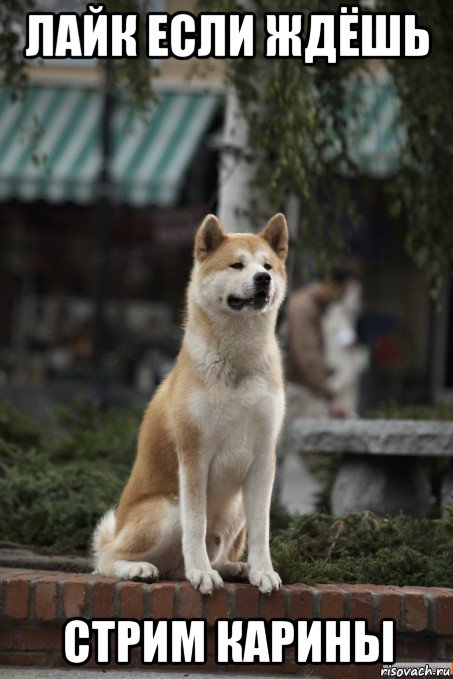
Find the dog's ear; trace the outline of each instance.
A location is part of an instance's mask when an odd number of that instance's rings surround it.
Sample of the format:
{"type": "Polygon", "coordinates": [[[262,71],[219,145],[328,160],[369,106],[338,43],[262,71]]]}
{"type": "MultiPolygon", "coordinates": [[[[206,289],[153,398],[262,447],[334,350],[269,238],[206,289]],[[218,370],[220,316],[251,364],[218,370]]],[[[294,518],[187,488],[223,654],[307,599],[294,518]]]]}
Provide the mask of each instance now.
{"type": "Polygon", "coordinates": [[[280,259],[285,260],[288,252],[288,242],[289,238],[288,229],[285,217],[281,212],[272,217],[264,229],[259,234],[263,239],[267,241],[280,259]]]}
{"type": "Polygon", "coordinates": [[[219,246],[227,237],[221,226],[219,221],[216,216],[210,214],[207,215],[198,229],[195,239],[195,249],[194,253],[195,257],[198,261],[202,261],[210,254],[216,250],[219,246]]]}

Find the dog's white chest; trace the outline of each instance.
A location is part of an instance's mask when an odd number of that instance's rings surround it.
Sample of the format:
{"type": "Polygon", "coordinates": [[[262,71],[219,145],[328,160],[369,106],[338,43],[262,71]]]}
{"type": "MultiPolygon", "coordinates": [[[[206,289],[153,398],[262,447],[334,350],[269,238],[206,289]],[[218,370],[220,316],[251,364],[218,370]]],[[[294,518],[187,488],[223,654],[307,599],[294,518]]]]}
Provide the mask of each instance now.
{"type": "Polygon", "coordinates": [[[280,415],[282,396],[279,390],[271,390],[266,380],[260,377],[245,379],[238,387],[226,386],[222,384],[196,390],[191,392],[188,403],[190,413],[199,431],[204,442],[215,440],[220,444],[229,440],[243,439],[248,444],[252,443],[263,424],[267,430],[280,415]]]}
{"type": "Polygon", "coordinates": [[[208,389],[200,389],[190,395],[189,406],[191,414],[201,435],[202,455],[209,465],[209,483],[208,494],[219,500],[233,495],[239,491],[255,454],[269,454],[275,434],[279,428],[283,414],[283,394],[279,391],[270,389],[268,383],[262,378],[257,377],[246,380],[238,387],[215,386],[208,389]]]}

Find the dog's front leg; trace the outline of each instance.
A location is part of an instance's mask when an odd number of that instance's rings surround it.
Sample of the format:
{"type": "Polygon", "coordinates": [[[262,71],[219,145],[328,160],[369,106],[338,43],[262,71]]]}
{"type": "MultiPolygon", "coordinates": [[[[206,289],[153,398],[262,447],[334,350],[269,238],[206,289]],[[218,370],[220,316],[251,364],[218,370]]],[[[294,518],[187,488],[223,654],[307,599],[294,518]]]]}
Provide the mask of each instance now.
{"type": "Polygon", "coordinates": [[[211,594],[213,590],[223,587],[222,578],[216,570],[212,569],[206,548],[207,510],[207,483],[208,471],[201,463],[197,464],[192,459],[191,463],[183,463],[180,467],[180,485],[181,507],[182,541],[185,570],[185,574],[190,583],[203,594],[211,594]]]}
{"type": "Polygon", "coordinates": [[[281,586],[281,578],[273,569],[269,546],[269,520],[271,496],[275,470],[275,449],[267,451],[260,451],[256,454],[247,474],[244,485],[244,503],[246,516],[248,537],[248,553],[249,579],[250,583],[257,586],[261,592],[267,594],[281,586]]]}

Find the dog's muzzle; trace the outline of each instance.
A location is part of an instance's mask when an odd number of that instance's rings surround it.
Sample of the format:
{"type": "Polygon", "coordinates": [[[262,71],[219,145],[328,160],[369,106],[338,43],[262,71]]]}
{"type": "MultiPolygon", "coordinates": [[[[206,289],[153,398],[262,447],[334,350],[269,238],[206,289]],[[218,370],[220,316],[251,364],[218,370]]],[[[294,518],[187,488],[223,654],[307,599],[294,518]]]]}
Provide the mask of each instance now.
{"type": "Polygon", "coordinates": [[[232,295],[228,297],[227,302],[230,308],[234,310],[240,310],[245,307],[246,307],[258,310],[262,309],[270,302],[270,292],[271,276],[265,272],[261,272],[254,275],[254,284],[255,292],[250,298],[242,298],[232,295]]]}

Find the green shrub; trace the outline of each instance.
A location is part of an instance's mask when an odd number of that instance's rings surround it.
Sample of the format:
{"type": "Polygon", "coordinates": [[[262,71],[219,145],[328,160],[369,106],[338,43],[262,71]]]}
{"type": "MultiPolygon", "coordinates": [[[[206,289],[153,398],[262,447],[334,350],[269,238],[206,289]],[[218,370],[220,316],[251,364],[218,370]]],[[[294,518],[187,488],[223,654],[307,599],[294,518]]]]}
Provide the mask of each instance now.
{"type": "MultiPolygon", "coordinates": [[[[120,470],[97,469],[92,465],[82,464],[72,461],[55,465],[47,453],[33,449],[25,452],[12,444],[7,451],[7,462],[3,461],[0,476],[0,514],[7,518],[2,522],[0,533],[1,539],[39,545],[52,551],[83,550],[87,548],[93,528],[97,520],[118,498],[128,472],[127,467],[120,470]]],[[[5,451],[2,447],[2,456],[5,451]]]]}
{"type": "Polygon", "coordinates": [[[293,517],[286,528],[272,534],[271,547],[275,566],[285,582],[304,582],[309,583],[337,582],[388,583],[398,585],[453,586],[453,572],[445,565],[453,562],[453,542],[447,521],[427,519],[416,519],[403,515],[387,519],[381,519],[366,512],[354,513],[340,519],[321,513],[315,513],[293,517]]]}
{"type": "Polygon", "coordinates": [[[38,545],[50,551],[84,550],[88,547],[93,527],[102,514],[117,501],[130,472],[139,420],[138,412],[119,413],[90,405],[79,398],[71,409],[62,409],[59,414],[60,432],[45,438],[39,427],[23,415],[6,406],[0,406],[0,515],[8,519],[0,523],[0,539],[38,545]]]}
{"type": "Polygon", "coordinates": [[[63,431],[50,442],[49,451],[54,460],[59,461],[73,459],[79,461],[85,460],[94,461],[98,464],[105,461],[108,465],[118,463],[128,463],[133,459],[138,429],[141,415],[138,409],[120,413],[110,409],[102,409],[98,404],[90,404],[85,399],[78,397],[71,408],[61,408],[58,413],[58,421],[63,431]]]}
{"type": "Polygon", "coordinates": [[[365,417],[372,419],[398,419],[421,420],[433,420],[446,421],[453,420],[453,404],[441,402],[433,405],[429,404],[420,404],[402,405],[393,400],[383,402],[375,409],[368,412],[365,417]]]}
{"type": "Polygon", "coordinates": [[[0,403],[0,441],[4,441],[14,443],[25,448],[30,447],[40,447],[43,442],[43,433],[39,425],[22,413],[5,403],[0,403]]]}

